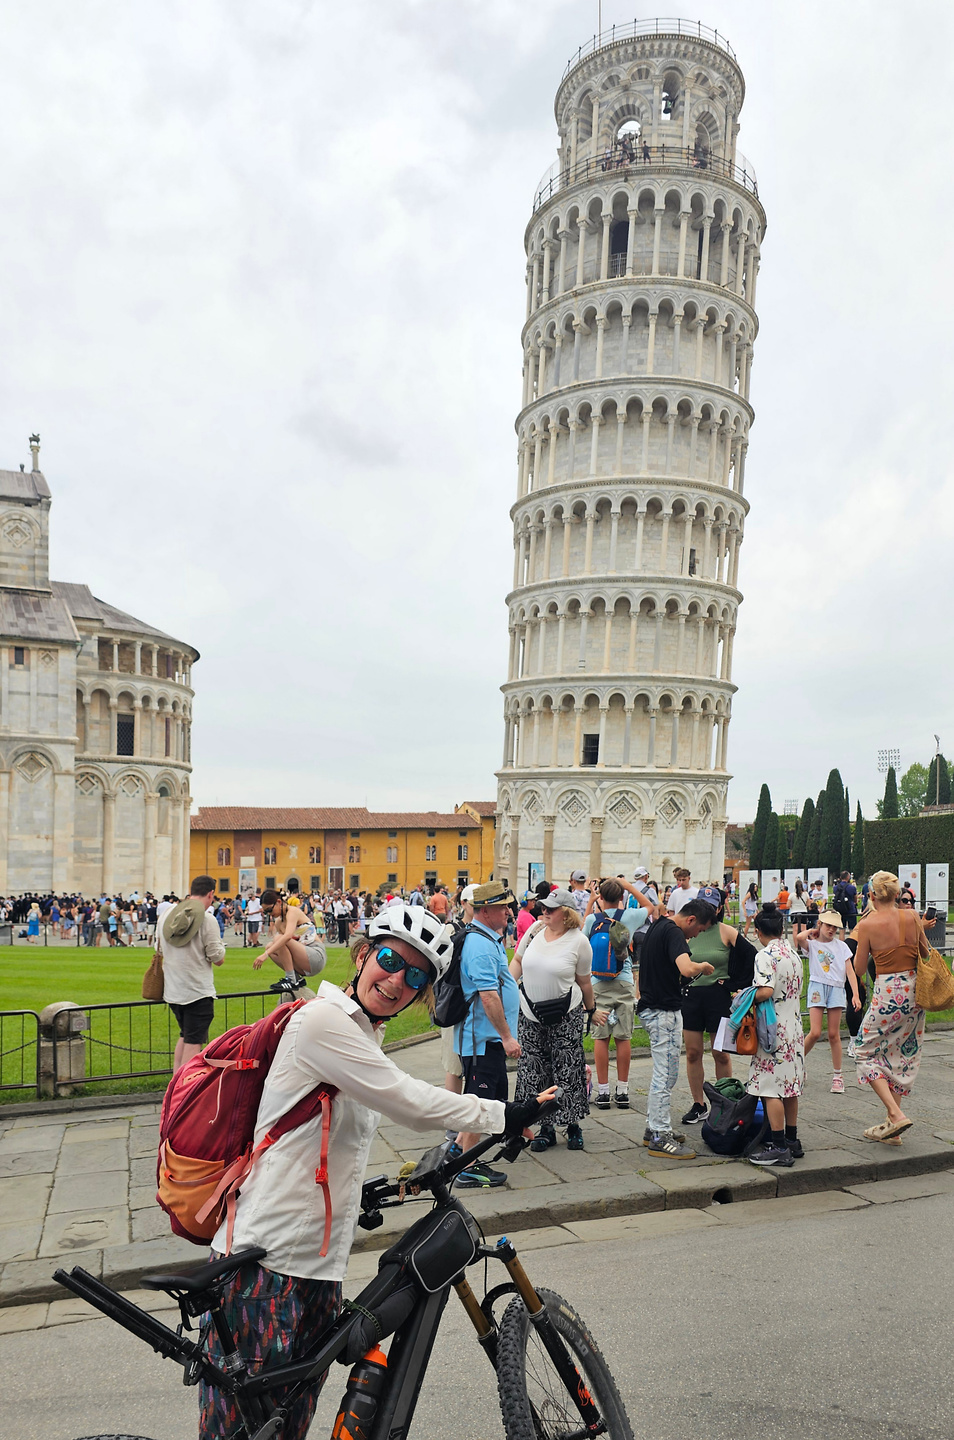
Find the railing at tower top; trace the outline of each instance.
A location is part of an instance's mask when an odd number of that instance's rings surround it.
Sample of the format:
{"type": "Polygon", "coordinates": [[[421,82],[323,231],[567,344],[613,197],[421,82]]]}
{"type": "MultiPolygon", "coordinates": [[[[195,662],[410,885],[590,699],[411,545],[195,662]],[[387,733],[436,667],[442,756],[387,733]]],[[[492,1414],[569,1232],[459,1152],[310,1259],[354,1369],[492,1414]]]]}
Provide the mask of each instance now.
{"type": "Polygon", "coordinates": [[[618,144],[598,156],[589,156],[571,165],[558,161],[549,167],[541,179],[534,196],[533,213],[557,192],[589,179],[597,178],[602,174],[623,173],[630,177],[636,172],[663,169],[718,176],[732,181],[758,198],[758,185],[754,169],[746,157],[737,152],[734,161],[701,149],[696,145],[685,146],[662,143],[654,146],[637,139],[631,149],[618,144]]]}
{"type": "Polygon", "coordinates": [[[634,22],[628,25],[616,25],[595,35],[579,48],[575,56],[571,56],[566,65],[561,82],[582,59],[603,47],[618,41],[643,37],[676,35],[704,40],[715,45],[737,62],[736,53],[725,36],[703,24],[682,19],[666,17],[634,22]]]}

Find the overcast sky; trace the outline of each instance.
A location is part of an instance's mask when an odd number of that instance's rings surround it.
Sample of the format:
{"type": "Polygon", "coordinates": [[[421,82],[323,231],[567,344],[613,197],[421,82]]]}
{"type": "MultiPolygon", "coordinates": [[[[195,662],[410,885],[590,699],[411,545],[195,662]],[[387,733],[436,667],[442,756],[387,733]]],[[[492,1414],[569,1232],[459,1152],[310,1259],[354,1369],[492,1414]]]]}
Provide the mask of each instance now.
{"type": "MultiPolygon", "coordinates": [[[[368,804],[372,808],[438,808],[495,795],[507,642],[504,597],[510,581],[524,264],[522,241],[536,180],[555,157],[553,97],[567,57],[595,30],[596,0],[257,0],[167,0],[156,7],[119,0],[0,2],[4,98],[0,157],[1,467],[28,461],[27,434],[38,428],[53,501],[52,571],[197,646],[193,789],[198,803],[368,804]]],[[[747,79],[739,147],[755,165],[766,212],[752,396],[757,414],[745,474],[752,509],[741,554],[742,609],[734,653],[737,693],[729,742],[731,819],[751,818],[763,778],[777,803],[820,790],[833,763],[869,813],[879,792],[876,749],[896,744],[904,765],[929,756],[935,730],[953,755],[950,610],[953,224],[949,98],[954,78],[954,8],[946,3],[750,3],[685,12],[729,34],[747,79]]],[[[632,8],[603,0],[603,26],[633,19],[632,8]]]]}

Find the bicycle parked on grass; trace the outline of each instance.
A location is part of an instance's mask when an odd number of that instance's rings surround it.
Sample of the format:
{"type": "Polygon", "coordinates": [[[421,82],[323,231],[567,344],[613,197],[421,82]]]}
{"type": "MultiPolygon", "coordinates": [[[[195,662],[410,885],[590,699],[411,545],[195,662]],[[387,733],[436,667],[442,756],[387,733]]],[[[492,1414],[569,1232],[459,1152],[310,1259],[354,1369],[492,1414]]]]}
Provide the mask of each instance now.
{"type": "MultiPolygon", "coordinates": [[[[183,1368],[183,1384],[194,1385],[202,1378],[233,1398],[244,1425],[235,1440],[281,1440],[286,1412],[334,1361],[353,1366],[333,1431],[333,1440],[380,1440],[408,1434],[450,1289],[456,1292],[494,1369],[506,1440],[578,1440],[605,1435],[611,1440],[632,1440],[632,1431],[612,1374],[582,1319],[568,1302],[551,1290],[534,1288],[508,1238],[486,1245],[477,1220],[450,1191],[455,1176],[494,1146],[502,1146],[492,1160],[515,1161],[527,1140],[494,1135],[453,1159],[444,1144],[427,1151],[408,1178],[395,1184],[382,1175],[364,1182],[359,1225],[370,1230],[383,1224],[383,1211],[428,1191],[435,1204],[380,1258],[377,1276],[340,1313],[308,1357],[250,1374],[221,1310],[221,1292],[243,1263],[262,1260],[267,1251],[257,1246],[209,1263],[189,1274],[158,1274],[142,1278],[143,1287],[167,1293],[178,1302],[183,1323],[175,1331],[82,1269],[56,1270],[55,1280],[183,1368]],[[501,1261],[509,1277],[478,1300],[465,1275],[468,1266],[491,1259],[501,1261]],[[224,1358],[220,1366],[209,1359],[204,1340],[214,1327],[224,1358]],[[198,1342],[184,1334],[200,1316],[207,1316],[198,1342]],[[507,1296],[513,1296],[498,1322],[494,1307],[507,1296]],[[277,1405],[269,1400],[272,1391],[291,1386],[277,1405]],[[387,1356],[377,1347],[390,1336],[394,1336],[387,1356]]],[[[99,1435],[85,1440],[141,1440],[145,1437],[99,1435]]],[[[541,1108],[540,1119],[557,1111],[558,1101],[541,1108]]]]}

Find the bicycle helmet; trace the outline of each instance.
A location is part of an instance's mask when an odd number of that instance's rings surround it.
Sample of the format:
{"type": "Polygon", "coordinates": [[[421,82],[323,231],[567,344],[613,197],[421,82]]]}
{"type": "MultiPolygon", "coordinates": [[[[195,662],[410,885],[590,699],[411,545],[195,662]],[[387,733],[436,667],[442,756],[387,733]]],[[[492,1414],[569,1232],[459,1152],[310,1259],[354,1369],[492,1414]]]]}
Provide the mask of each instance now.
{"type": "Polygon", "coordinates": [[[441,979],[446,972],[451,961],[453,933],[452,929],[424,907],[393,903],[373,918],[368,928],[368,938],[373,943],[389,936],[404,939],[426,958],[435,971],[435,979],[441,979]]]}

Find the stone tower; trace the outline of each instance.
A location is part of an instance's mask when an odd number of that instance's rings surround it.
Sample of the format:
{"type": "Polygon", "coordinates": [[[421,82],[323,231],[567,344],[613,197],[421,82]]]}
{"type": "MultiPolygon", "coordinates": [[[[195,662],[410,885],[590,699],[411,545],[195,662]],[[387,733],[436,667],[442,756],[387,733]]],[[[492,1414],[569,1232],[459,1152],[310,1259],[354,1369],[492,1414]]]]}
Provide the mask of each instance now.
{"type": "Polygon", "coordinates": [[[738,561],[747,504],[743,494],[759,256],[765,221],[752,168],[735,147],[745,80],[726,38],[696,23],[642,21],[601,34],[571,58],[557,92],[558,160],[539,185],[526,233],[527,272],[523,404],[515,424],[519,441],[513,588],[508,598],[510,642],[503,763],[498,775],[496,874],[523,889],[531,862],[542,862],[547,878],[563,879],[577,866],[594,875],[630,872],[637,861],[667,881],[674,863],[685,862],[698,879],[722,879],[733,641],[739,604],[738,561]]]}

